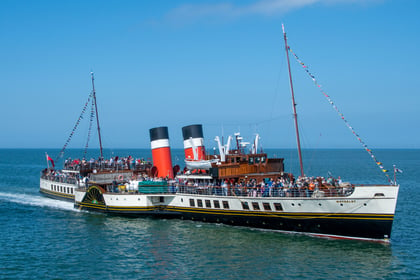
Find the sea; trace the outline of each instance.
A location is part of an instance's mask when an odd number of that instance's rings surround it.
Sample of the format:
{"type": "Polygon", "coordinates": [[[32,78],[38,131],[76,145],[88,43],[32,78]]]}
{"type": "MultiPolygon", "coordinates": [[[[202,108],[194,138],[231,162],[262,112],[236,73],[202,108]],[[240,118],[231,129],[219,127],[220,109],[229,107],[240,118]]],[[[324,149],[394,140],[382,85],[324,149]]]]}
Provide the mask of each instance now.
{"type": "MultiPolygon", "coordinates": [[[[312,176],[340,176],[344,182],[387,184],[389,179],[394,180],[394,165],[403,172],[396,175],[400,190],[391,239],[387,244],[363,241],[326,239],[299,234],[172,219],[129,218],[75,210],[72,203],[46,198],[39,193],[39,172],[47,166],[46,153],[54,159],[59,153],[59,149],[0,149],[0,279],[420,279],[420,218],[417,214],[420,208],[420,150],[375,150],[374,155],[389,172],[384,173],[364,150],[303,150],[305,174],[312,176]]],[[[294,150],[282,149],[265,150],[271,156],[285,158],[285,170],[299,174],[298,158],[294,150]]],[[[129,156],[148,159],[152,156],[148,149],[105,149],[104,157],[129,156]]],[[[183,164],[183,150],[174,149],[171,154],[174,164],[183,164]]],[[[79,158],[83,156],[83,150],[69,149],[64,157],[79,158]]],[[[88,150],[89,157],[98,157],[97,151],[88,150]]],[[[55,164],[60,165],[60,159],[55,164]]]]}

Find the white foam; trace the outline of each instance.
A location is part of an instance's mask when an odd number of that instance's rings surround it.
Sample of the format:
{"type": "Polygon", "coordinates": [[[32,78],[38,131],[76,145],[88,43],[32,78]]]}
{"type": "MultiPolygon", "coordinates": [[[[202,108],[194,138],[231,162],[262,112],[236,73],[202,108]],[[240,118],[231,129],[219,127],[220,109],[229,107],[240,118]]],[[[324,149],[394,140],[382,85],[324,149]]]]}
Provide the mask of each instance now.
{"type": "Polygon", "coordinates": [[[64,210],[71,211],[80,211],[75,209],[73,203],[69,201],[63,201],[35,195],[29,194],[7,193],[0,192],[0,200],[2,200],[20,204],[41,207],[45,207],[64,210]]]}

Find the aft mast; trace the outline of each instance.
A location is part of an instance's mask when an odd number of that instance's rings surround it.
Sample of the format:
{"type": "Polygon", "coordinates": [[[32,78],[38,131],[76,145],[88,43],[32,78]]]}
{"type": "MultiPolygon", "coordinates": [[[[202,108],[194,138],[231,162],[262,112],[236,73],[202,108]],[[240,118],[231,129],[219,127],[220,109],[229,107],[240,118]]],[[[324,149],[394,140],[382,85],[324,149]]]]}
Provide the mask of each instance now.
{"type": "Polygon", "coordinates": [[[101,137],[100,128],[98,112],[97,105],[96,97],[96,93],[94,83],[94,75],[92,71],[91,73],[92,84],[93,90],[93,99],[95,107],[96,116],[97,124],[98,133],[100,149],[100,155],[102,159],[103,157],[103,151],[101,137]]]}
{"type": "Polygon", "coordinates": [[[295,128],[297,141],[298,153],[300,166],[301,176],[304,177],[303,163],[302,158],[301,150],[299,133],[298,124],[297,118],[296,105],[294,97],[294,93],[292,80],[290,64],[289,57],[289,48],[287,42],[287,38],[286,34],[283,23],[282,25],[283,35],[284,35],[285,47],[287,58],[289,76],[291,91],[292,100],[293,108],[293,115],[295,124],[295,128]]]}

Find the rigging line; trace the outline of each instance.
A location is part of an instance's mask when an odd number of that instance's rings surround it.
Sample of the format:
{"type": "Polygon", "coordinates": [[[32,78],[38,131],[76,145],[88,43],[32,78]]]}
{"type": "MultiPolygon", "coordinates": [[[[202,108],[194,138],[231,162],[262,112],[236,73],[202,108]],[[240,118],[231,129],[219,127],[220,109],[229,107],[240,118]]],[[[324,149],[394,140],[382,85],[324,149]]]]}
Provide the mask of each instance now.
{"type": "Polygon", "coordinates": [[[56,158],[56,162],[57,161],[64,156],[64,152],[66,148],[70,142],[80,122],[83,118],[83,116],[86,111],[87,107],[90,102],[91,98],[93,95],[93,93],[91,92],[83,108],[81,113],[68,138],[60,152],[56,158]]]}
{"type": "Polygon", "coordinates": [[[384,168],[381,162],[377,160],[376,156],[374,155],[372,151],[355,131],[354,129],[345,118],[338,108],[334,103],[328,94],[324,91],[322,87],[318,82],[313,74],[309,71],[308,66],[303,63],[296,54],[289,46],[288,49],[293,55],[296,59],[299,64],[300,64],[310,77],[314,83],[318,88],[320,91],[345,123],[346,125],[364,148],[375,162],[377,165],[385,175],[387,178],[389,183],[393,182],[392,181],[389,175],[387,174],[388,170],[384,168]]]}
{"type": "Polygon", "coordinates": [[[94,101],[92,98],[91,106],[91,110],[89,126],[87,140],[85,147],[84,154],[83,153],[84,158],[86,158],[87,150],[88,148],[91,135],[93,121],[95,116],[95,106],[94,101]]]}

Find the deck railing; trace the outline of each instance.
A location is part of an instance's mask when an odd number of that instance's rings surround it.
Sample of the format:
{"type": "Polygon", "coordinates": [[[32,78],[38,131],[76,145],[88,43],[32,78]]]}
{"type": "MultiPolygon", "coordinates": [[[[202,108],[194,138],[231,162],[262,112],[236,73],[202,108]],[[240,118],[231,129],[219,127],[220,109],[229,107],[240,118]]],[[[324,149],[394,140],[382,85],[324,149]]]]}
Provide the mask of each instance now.
{"type": "MultiPolygon", "coordinates": [[[[138,188],[131,188],[124,185],[115,186],[109,185],[105,187],[107,193],[124,194],[182,194],[205,195],[217,196],[246,197],[299,197],[306,198],[335,197],[346,197],[352,194],[354,190],[353,186],[322,188],[324,189],[311,191],[311,190],[295,188],[267,188],[263,189],[243,187],[203,186],[193,186],[179,184],[160,186],[142,186],[138,188]]],[[[83,186],[79,187],[86,191],[89,187],[83,186]]]]}

